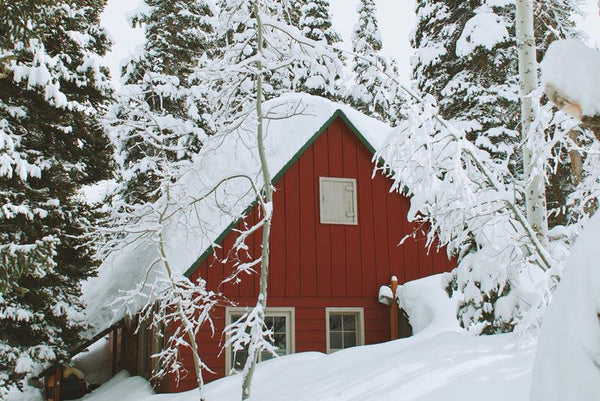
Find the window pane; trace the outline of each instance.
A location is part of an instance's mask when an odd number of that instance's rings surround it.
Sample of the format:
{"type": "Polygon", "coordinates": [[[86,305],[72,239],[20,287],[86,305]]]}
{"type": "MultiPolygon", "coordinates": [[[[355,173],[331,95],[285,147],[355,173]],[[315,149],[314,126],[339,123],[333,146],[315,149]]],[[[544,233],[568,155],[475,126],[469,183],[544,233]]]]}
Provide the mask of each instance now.
{"type": "Polygon", "coordinates": [[[273,332],[276,333],[285,333],[286,331],[286,317],[284,316],[276,316],[272,318],[274,322],[273,325],[273,332]]]}
{"type": "MultiPolygon", "coordinates": [[[[272,332],[270,339],[276,348],[275,353],[280,356],[288,354],[289,352],[287,341],[289,333],[288,332],[288,315],[284,314],[270,314],[264,318],[266,328],[272,332]]],[[[238,372],[242,370],[248,356],[247,348],[234,354],[232,349],[228,349],[233,370],[238,372]]],[[[270,352],[262,351],[258,358],[259,361],[263,361],[271,359],[274,357],[270,352]]],[[[245,314],[241,313],[232,313],[230,317],[233,324],[245,314]]],[[[249,327],[246,331],[249,332],[249,327]]]]}
{"type": "Polygon", "coordinates": [[[356,333],[354,332],[345,332],[344,334],[343,332],[344,344],[344,348],[349,348],[357,345],[356,342],[356,333]]]}
{"type": "Polygon", "coordinates": [[[276,334],[272,337],[274,337],[274,345],[280,349],[283,349],[285,352],[286,346],[286,335],[285,333],[283,334],[276,334]]]}
{"type": "Polygon", "coordinates": [[[331,332],[330,335],[330,349],[342,349],[343,347],[342,338],[343,340],[343,334],[340,332],[331,332]]]}
{"type": "Polygon", "coordinates": [[[343,315],[343,331],[355,331],[356,329],[356,315],[352,314],[345,314],[347,315],[343,315]]]}
{"type": "Polygon", "coordinates": [[[329,321],[330,327],[330,331],[341,331],[342,329],[341,315],[334,314],[330,314],[329,321]]]}

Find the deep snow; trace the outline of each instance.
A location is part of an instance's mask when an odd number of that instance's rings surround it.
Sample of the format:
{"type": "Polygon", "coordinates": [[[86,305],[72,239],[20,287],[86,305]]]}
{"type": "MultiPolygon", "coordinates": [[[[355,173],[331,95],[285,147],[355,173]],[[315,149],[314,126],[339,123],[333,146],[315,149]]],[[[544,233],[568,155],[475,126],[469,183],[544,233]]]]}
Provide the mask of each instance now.
{"type": "Polygon", "coordinates": [[[588,223],[576,244],[567,264],[567,268],[548,308],[545,313],[534,367],[531,401],[573,401],[600,400],[600,251],[598,245],[600,234],[600,213],[596,213],[588,223]]]}
{"type": "MultiPolygon", "coordinates": [[[[327,355],[315,352],[299,353],[260,363],[255,376],[251,400],[285,401],[383,401],[387,400],[454,401],[478,401],[485,397],[486,401],[525,401],[529,398],[530,375],[535,345],[534,341],[516,341],[514,334],[477,337],[462,332],[454,318],[455,304],[444,295],[439,275],[406,284],[399,289],[398,294],[418,332],[413,337],[380,344],[357,347],[327,355]]],[[[128,377],[127,372],[122,372],[98,390],[85,397],[84,401],[110,401],[116,399],[120,401],[198,401],[198,394],[196,390],[183,393],[155,395],[140,377],[128,377]]],[[[208,401],[231,401],[240,399],[240,375],[235,375],[205,385],[203,393],[208,401]]]]}

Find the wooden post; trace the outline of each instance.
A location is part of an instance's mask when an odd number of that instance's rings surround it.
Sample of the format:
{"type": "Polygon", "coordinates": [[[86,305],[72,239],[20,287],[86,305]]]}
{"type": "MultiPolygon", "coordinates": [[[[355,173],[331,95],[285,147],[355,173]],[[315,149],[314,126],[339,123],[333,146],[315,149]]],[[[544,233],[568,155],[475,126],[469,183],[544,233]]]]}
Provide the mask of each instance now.
{"type": "Polygon", "coordinates": [[[390,306],[390,313],[391,335],[391,340],[399,339],[398,328],[398,306],[396,302],[396,292],[398,285],[398,281],[396,276],[392,276],[390,285],[392,292],[393,297],[392,302],[390,306]]]}
{"type": "Polygon", "coordinates": [[[62,370],[61,368],[57,368],[55,372],[55,387],[53,397],[53,401],[60,401],[62,397],[61,398],[62,377],[62,370]]]}
{"type": "Polygon", "coordinates": [[[112,376],[116,375],[118,367],[118,355],[119,349],[118,345],[119,337],[118,328],[116,328],[110,332],[110,337],[112,349],[111,351],[112,355],[111,354],[112,360],[112,366],[111,368],[112,372],[112,376]]]}

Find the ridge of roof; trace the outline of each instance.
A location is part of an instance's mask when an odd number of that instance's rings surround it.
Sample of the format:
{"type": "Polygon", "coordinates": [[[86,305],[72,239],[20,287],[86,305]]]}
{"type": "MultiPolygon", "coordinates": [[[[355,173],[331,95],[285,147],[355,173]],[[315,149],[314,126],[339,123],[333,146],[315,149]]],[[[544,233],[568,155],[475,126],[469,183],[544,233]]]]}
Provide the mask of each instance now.
{"type": "MultiPolygon", "coordinates": [[[[360,141],[369,151],[373,156],[375,153],[375,149],[367,140],[350,120],[342,110],[338,108],[333,114],[308,140],[294,155],[287,164],[282,167],[273,177],[271,181],[273,185],[282,178],[285,174],[312,145],[327,129],[333,122],[339,118],[347,125],[360,141]]],[[[212,244],[208,246],[194,263],[185,271],[184,275],[189,278],[192,274],[210,255],[214,249],[215,244],[220,244],[225,238],[245,217],[241,217],[233,221],[229,226],[225,228],[212,244]]],[[[249,204],[241,215],[246,216],[254,209],[257,203],[256,199],[249,204]]]]}

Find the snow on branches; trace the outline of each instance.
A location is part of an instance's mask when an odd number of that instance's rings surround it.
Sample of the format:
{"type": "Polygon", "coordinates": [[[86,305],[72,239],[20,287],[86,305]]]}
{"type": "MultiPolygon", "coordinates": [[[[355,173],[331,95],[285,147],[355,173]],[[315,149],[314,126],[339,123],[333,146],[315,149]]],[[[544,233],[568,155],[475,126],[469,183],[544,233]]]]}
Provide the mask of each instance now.
{"type": "Polygon", "coordinates": [[[401,109],[404,98],[402,91],[397,82],[397,67],[394,62],[387,59],[381,54],[382,46],[381,33],[378,27],[375,4],[373,0],[361,0],[357,9],[359,18],[353,29],[352,35],[354,84],[348,90],[347,96],[353,107],[362,112],[389,123],[395,126],[402,118],[401,109]]]}
{"type": "Polygon", "coordinates": [[[81,281],[94,274],[96,266],[86,229],[98,216],[76,195],[83,186],[108,178],[111,172],[109,142],[98,125],[99,115],[107,105],[111,91],[107,70],[100,62],[110,45],[106,32],[99,26],[103,2],[55,1],[3,1],[0,7],[0,226],[0,327],[0,394],[7,386],[18,385],[23,379],[36,373],[54,361],[67,359],[70,348],[82,342],[88,327],[82,318],[84,306],[81,302],[81,281]]]}
{"type": "Polygon", "coordinates": [[[529,226],[522,210],[520,195],[504,183],[502,175],[488,153],[479,149],[465,138],[465,134],[439,117],[435,101],[427,96],[423,101],[408,108],[408,119],[390,137],[387,143],[377,155],[384,163],[382,169],[394,179],[394,189],[412,196],[409,218],[429,224],[429,246],[447,245],[450,252],[458,256],[459,263],[449,287],[450,291],[460,290],[465,296],[460,313],[463,325],[477,332],[489,334],[513,328],[535,299],[530,291],[533,285],[537,285],[552,267],[554,260],[529,226]],[[525,283],[533,273],[536,277],[529,283],[525,283]]]}

